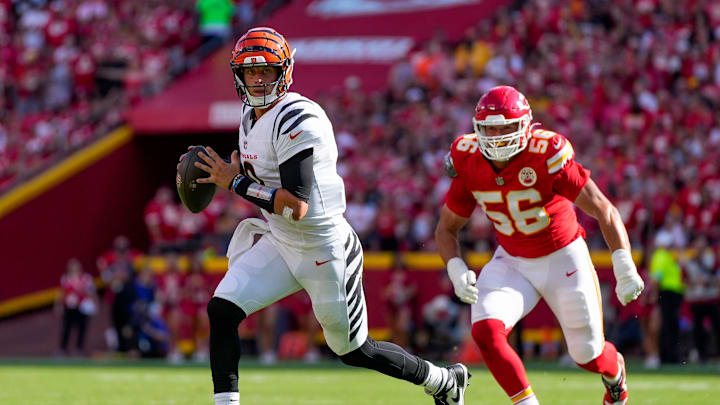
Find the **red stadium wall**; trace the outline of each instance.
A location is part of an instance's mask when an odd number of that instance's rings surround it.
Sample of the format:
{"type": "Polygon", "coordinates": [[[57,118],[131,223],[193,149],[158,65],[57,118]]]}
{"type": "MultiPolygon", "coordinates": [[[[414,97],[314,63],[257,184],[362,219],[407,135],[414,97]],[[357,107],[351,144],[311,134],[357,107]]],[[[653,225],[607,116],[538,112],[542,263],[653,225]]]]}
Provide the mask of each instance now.
{"type": "Polygon", "coordinates": [[[236,135],[232,133],[182,135],[178,136],[135,136],[129,128],[121,128],[75,154],[24,184],[0,197],[0,308],[0,318],[45,305],[52,301],[61,275],[69,258],[77,257],[91,274],[97,275],[95,260],[99,255],[109,249],[114,237],[121,234],[128,236],[134,249],[147,250],[148,239],[143,216],[145,207],[160,185],[174,187],[176,161],[188,145],[199,144],[213,145],[221,154],[229,154],[237,141],[236,135]]]}
{"type": "Polygon", "coordinates": [[[21,205],[11,210],[0,218],[0,281],[0,303],[10,298],[57,286],[68,260],[73,257],[79,258],[87,270],[95,273],[94,259],[110,246],[114,235],[128,234],[137,246],[146,244],[142,213],[146,203],[154,191],[154,185],[149,182],[143,182],[144,161],[142,153],[135,142],[127,142],[100,159],[21,205]]]}

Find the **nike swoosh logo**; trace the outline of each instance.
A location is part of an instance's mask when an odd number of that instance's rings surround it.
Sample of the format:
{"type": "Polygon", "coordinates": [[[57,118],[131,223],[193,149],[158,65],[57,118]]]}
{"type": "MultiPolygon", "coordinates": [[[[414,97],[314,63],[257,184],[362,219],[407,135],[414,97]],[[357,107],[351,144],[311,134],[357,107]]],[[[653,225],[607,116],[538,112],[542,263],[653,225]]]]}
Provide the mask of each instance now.
{"type": "Polygon", "coordinates": [[[331,260],[327,260],[320,262],[319,262],[316,260],[315,262],[316,266],[319,266],[329,262],[331,260]]]}
{"type": "Polygon", "coordinates": [[[576,273],[579,270],[575,270],[571,272],[566,272],[566,277],[569,277],[576,273]]]}
{"type": "Polygon", "coordinates": [[[289,137],[292,141],[294,139],[304,131],[302,130],[298,131],[298,132],[294,134],[290,134],[289,137]]]}
{"type": "Polygon", "coordinates": [[[562,143],[562,142],[560,138],[557,138],[553,145],[556,150],[559,149],[562,143]]]}

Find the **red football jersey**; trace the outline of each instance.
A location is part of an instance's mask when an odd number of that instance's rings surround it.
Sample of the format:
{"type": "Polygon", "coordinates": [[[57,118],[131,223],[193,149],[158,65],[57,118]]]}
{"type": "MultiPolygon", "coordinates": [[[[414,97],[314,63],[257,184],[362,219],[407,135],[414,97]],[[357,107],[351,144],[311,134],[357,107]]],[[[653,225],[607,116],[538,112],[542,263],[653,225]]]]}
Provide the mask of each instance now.
{"type": "Polygon", "coordinates": [[[498,172],[479,150],[476,134],[461,136],[453,143],[450,154],[457,176],[453,178],[446,200],[447,207],[456,214],[465,217],[470,217],[476,205],[480,205],[494,225],[499,243],[510,255],[522,257],[534,258],[548,255],[567,245],[585,233],[577,220],[573,203],[590,176],[590,172],[574,161],[574,152],[570,143],[564,136],[547,130],[535,129],[525,150],[512,158],[508,166],[498,172]]]}

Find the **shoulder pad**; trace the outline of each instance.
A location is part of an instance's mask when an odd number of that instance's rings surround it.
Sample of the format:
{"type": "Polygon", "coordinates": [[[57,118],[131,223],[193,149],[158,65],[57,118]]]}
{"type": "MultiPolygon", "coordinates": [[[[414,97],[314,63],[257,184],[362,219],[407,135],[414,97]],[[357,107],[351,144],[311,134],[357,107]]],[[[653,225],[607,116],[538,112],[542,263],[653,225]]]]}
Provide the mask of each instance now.
{"type": "Polygon", "coordinates": [[[527,149],[528,152],[540,155],[545,159],[548,169],[548,173],[552,174],[558,172],[564,167],[566,163],[573,159],[574,153],[572,146],[565,136],[552,131],[541,129],[536,129],[531,132],[531,135],[527,149]]]}
{"type": "Polygon", "coordinates": [[[566,163],[572,160],[574,156],[574,151],[572,145],[566,137],[560,134],[551,131],[543,130],[536,130],[532,132],[532,137],[529,149],[543,145],[540,149],[546,149],[540,153],[545,154],[545,158],[548,169],[548,173],[552,174],[558,172],[564,167],[566,163]]]}
{"type": "Polygon", "coordinates": [[[456,138],[451,147],[448,157],[452,163],[453,170],[457,176],[458,170],[462,171],[465,160],[472,156],[477,152],[479,152],[479,145],[475,134],[467,134],[456,138]]]}
{"type": "Polygon", "coordinates": [[[475,134],[469,134],[458,137],[453,143],[450,152],[454,159],[456,159],[461,155],[466,155],[473,154],[479,151],[479,146],[477,138],[475,134]]]}
{"type": "Polygon", "coordinates": [[[300,99],[292,101],[282,106],[278,114],[275,118],[274,129],[276,140],[280,135],[288,133],[294,129],[304,121],[310,118],[318,118],[313,107],[314,103],[309,100],[301,97],[300,99]]]}

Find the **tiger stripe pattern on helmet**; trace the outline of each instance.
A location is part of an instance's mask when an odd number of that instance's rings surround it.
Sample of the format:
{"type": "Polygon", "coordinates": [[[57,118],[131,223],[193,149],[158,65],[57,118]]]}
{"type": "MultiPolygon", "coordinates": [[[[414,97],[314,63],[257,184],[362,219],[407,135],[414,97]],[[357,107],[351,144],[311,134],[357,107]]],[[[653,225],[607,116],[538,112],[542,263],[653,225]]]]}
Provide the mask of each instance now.
{"type": "Polygon", "coordinates": [[[233,74],[237,93],[241,100],[246,104],[253,107],[266,107],[286,95],[292,83],[293,59],[294,51],[290,50],[289,44],[281,34],[269,27],[259,27],[251,29],[238,39],[232,52],[230,64],[233,74]],[[279,69],[278,79],[274,82],[262,85],[268,87],[272,86],[271,92],[263,96],[253,96],[244,82],[243,69],[257,66],[271,66],[279,69]]]}

